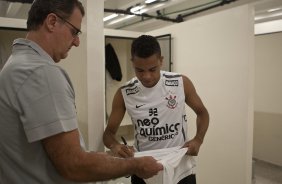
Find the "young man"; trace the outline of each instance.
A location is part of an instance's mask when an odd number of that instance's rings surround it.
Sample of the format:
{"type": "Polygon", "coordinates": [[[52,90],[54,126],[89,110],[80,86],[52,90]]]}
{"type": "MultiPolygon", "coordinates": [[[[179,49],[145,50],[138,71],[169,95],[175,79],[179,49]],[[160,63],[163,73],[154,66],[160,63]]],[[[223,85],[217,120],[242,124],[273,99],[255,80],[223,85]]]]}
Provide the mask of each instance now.
{"type": "MultiPolygon", "coordinates": [[[[133,41],[131,49],[132,63],[136,76],[117,91],[113,100],[112,107],[112,111],[109,117],[108,124],[105,130],[103,138],[104,143],[114,154],[125,158],[134,156],[134,151],[133,147],[128,147],[120,143],[115,139],[115,135],[126,111],[127,111],[132,120],[134,127],[135,141],[134,146],[137,151],[143,151],[180,146],[188,147],[188,155],[197,156],[205,135],[208,128],[209,120],[209,114],[197,93],[192,83],[186,76],[170,72],[161,71],[161,68],[163,59],[158,41],[153,36],[143,35],[133,41]],[[197,114],[197,132],[194,138],[188,141],[187,138],[187,120],[185,110],[185,102],[197,114]]],[[[193,174],[182,179],[179,183],[196,183],[195,175],[193,174]]],[[[133,184],[141,184],[145,182],[136,176],[132,176],[131,180],[133,184]]]]}
{"type": "Polygon", "coordinates": [[[76,115],[74,91],[70,79],[65,71],[56,64],[62,59],[66,58],[72,46],[78,47],[80,43],[79,36],[84,9],[81,3],[77,0],[35,0],[30,9],[27,22],[28,33],[25,39],[16,39],[13,44],[12,53],[0,74],[0,183],[58,183],[62,184],[104,180],[124,176],[130,174],[136,174],[142,177],[147,178],[152,176],[162,169],[162,165],[158,164],[152,157],[143,157],[139,159],[123,159],[110,156],[104,153],[94,152],[86,152],[81,144],[76,115]]]}

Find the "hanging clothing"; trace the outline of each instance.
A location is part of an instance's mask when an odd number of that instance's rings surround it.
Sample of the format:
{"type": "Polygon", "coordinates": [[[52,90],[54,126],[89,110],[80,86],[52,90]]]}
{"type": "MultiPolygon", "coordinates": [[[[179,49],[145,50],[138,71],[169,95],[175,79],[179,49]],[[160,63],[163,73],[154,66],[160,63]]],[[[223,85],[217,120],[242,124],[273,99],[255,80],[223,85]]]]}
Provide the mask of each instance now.
{"type": "Polygon", "coordinates": [[[123,80],[122,79],[122,74],[121,69],[118,58],[116,54],[114,49],[110,43],[106,45],[105,50],[105,54],[106,68],[109,72],[112,78],[113,79],[119,81],[123,80]]]}

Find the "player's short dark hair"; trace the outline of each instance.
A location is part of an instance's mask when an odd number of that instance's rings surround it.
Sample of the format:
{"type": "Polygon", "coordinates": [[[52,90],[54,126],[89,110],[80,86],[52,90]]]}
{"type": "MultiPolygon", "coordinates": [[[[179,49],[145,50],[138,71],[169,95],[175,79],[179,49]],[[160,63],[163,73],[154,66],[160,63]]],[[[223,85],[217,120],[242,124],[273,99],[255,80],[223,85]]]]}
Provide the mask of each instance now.
{"type": "Polygon", "coordinates": [[[154,54],[156,54],[161,55],[161,51],[160,46],[156,38],[152,36],[148,35],[141,35],[132,42],[131,49],[131,55],[132,59],[136,56],[142,58],[146,58],[151,56],[154,54]]]}

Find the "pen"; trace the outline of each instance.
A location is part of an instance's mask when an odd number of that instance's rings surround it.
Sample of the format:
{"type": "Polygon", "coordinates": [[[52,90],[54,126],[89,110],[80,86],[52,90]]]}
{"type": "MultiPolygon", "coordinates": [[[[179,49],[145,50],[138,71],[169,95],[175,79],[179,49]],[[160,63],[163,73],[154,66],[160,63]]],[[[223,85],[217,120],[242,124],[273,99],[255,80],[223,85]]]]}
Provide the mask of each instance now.
{"type": "MultiPolygon", "coordinates": [[[[125,144],[127,148],[128,148],[126,139],[122,136],[121,135],[122,142],[123,140],[124,146],[125,144]]],[[[130,176],[129,174],[128,176],[124,176],[127,178],[131,177],[130,176]]]]}
{"type": "Polygon", "coordinates": [[[124,137],[122,136],[121,135],[122,142],[123,140],[124,145],[127,145],[127,143],[124,137]]]}

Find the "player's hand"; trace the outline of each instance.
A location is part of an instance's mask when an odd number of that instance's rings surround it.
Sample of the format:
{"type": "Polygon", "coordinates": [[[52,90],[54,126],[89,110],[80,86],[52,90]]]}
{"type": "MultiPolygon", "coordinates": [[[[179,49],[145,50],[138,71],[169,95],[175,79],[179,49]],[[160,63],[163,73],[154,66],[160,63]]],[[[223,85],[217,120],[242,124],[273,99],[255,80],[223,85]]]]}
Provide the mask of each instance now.
{"type": "Polygon", "coordinates": [[[134,150],[133,146],[129,146],[121,144],[118,144],[114,145],[111,149],[111,151],[115,157],[116,156],[126,158],[133,157],[134,155],[134,150]]]}
{"type": "Polygon", "coordinates": [[[186,154],[189,155],[193,156],[197,156],[199,152],[200,147],[202,143],[201,141],[195,138],[193,138],[193,139],[185,143],[183,147],[188,147],[188,150],[186,154]]]}

